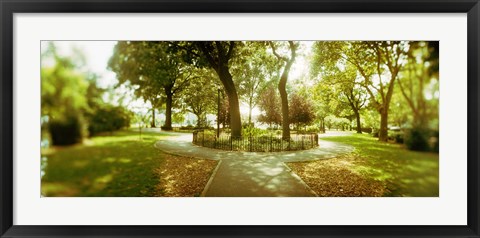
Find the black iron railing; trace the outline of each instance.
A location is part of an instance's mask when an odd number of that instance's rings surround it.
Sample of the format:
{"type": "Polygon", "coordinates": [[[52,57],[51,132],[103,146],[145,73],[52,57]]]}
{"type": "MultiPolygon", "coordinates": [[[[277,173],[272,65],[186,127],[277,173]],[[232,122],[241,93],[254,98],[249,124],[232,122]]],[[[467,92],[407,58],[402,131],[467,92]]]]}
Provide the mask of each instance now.
{"type": "Polygon", "coordinates": [[[193,143],[200,146],[224,150],[237,151],[262,152],[274,152],[287,151],[304,150],[318,147],[318,136],[316,133],[302,134],[292,134],[289,139],[284,140],[281,135],[257,135],[259,136],[249,135],[236,138],[231,136],[228,134],[221,134],[218,138],[214,131],[201,130],[193,131],[193,143]]]}

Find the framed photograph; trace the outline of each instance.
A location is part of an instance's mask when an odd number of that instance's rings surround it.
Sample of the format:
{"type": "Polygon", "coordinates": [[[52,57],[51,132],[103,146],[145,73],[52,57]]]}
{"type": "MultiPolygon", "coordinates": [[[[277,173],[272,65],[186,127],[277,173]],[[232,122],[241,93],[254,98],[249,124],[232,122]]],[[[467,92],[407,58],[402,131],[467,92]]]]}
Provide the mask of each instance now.
{"type": "Polygon", "coordinates": [[[478,104],[479,100],[479,0],[455,1],[314,1],[300,2],[275,0],[259,1],[118,1],[0,1],[1,11],[1,158],[1,237],[107,237],[118,236],[181,237],[234,236],[257,237],[354,237],[358,236],[413,237],[480,237],[479,224],[478,104]]]}

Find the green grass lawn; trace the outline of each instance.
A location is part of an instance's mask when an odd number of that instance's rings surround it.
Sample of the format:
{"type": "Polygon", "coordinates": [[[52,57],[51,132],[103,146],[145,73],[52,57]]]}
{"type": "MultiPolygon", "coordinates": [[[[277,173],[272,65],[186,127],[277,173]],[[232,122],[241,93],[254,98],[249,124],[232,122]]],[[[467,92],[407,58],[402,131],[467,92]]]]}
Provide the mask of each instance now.
{"type": "Polygon", "coordinates": [[[47,157],[46,162],[42,162],[45,174],[42,179],[42,195],[47,196],[122,196],[126,197],[139,196],[161,196],[163,192],[156,189],[159,179],[152,170],[161,166],[164,161],[164,154],[160,153],[152,144],[163,136],[157,133],[143,132],[141,141],[138,131],[120,131],[103,136],[92,137],[85,145],[79,145],[64,147],[56,147],[42,151],[42,157],[47,157]]]}
{"type": "Polygon", "coordinates": [[[439,196],[439,155],[435,153],[408,151],[402,145],[389,143],[379,142],[377,138],[363,134],[353,134],[348,136],[330,137],[321,138],[323,140],[344,143],[355,147],[354,156],[358,158],[352,169],[368,178],[371,178],[385,183],[389,192],[383,196],[405,196],[424,197],[422,196],[434,197],[439,196]]]}

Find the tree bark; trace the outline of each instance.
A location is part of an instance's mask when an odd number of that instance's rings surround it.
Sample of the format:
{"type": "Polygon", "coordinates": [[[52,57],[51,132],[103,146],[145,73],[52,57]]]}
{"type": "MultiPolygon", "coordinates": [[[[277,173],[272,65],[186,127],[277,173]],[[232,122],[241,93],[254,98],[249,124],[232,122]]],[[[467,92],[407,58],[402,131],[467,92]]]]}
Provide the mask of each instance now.
{"type": "Polygon", "coordinates": [[[197,113],[194,113],[197,118],[197,122],[196,126],[197,128],[201,128],[202,126],[202,121],[201,114],[197,113]]]}
{"type": "Polygon", "coordinates": [[[251,126],[252,122],[252,111],[253,105],[252,107],[253,101],[252,97],[250,97],[249,102],[249,116],[248,118],[249,122],[249,126],[251,126]]]}
{"type": "Polygon", "coordinates": [[[207,127],[206,120],[206,115],[203,113],[196,115],[197,117],[197,127],[202,128],[203,128],[207,127]]]}
{"type": "Polygon", "coordinates": [[[388,140],[388,115],[387,110],[382,110],[380,114],[381,114],[381,119],[379,135],[379,141],[382,141],[387,142],[388,140]]]}
{"type": "Polygon", "coordinates": [[[155,122],[155,108],[152,108],[152,116],[151,127],[154,128],[156,127],[155,122]]]}
{"type": "Polygon", "coordinates": [[[232,137],[237,138],[241,137],[241,122],[238,96],[235,87],[232,77],[228,70],[228,66],[220,66],[218,74],[221,81],[225,89],[229,102],[229,107],[231,135],[232,137]]]}
{"type": "Polygon", "coordinates": [[[325,119],[323,116],[320,120],[321,125],[320,126],[321,131],[322,133],[326,133],[325,123],[325,119]]]}
{"type": "Polygon", "coordinates": [[[392,72],[391,78],[387,93],[383,102],[383,105],[380,111],[381,115],[381,122],[379,134],[379,140],[382,141],[387,142],[388,140],[388,113],[391,100],[393,94],[394,84],[395,81],[397,77],[398,72],[398,68],[396,71],[392,72]]]}
{"type": "Polygon", "coordinates": [[[167,96],[166,101],[166,111],[165,115],[166,117],[164,126],[161,128],[164,130],[172,130],[172,122],[171,118],[172,114],[172,107],[173,97],[173,93],[169,92],[167,92],[166,95],[167,96]]]}
{"type": "Polygon", "coordinates": [[[276,51],[274,44],[270,42],[274,55],[281,60],[285,61],[285,66],[283,71],[278,85],[278,89],[280,93],[282,109],[282,139],[286,140],[290,140],[290,127],[289,113],[288,96],[286,90],[286,84],[288,79],[289,71],[292,65],[295,60],[296,54],[296,50],[293,42],[289,40],[289,46],[291,55],[290,58],[286,58],[279,55],[276,51]]]}
{"type": "Polygon", "coordinates": [[[358,134],[361,134],[362,133],[361,122],[360,118],[360,114],[358,110],[354,110],[355,115],[356,119],[357,127],[356,125],[356,130],[358,134]]]}
{"type": "Polygon", "coordinates": [[[289,113],[288,96],[286,90],[286,83],[288,78],[288,74],[289,66],[287,70],[287,65],[283,73],[279,83],[278,88],[280,93],[282,109],[282,137],[285,141],[286,140],[290,139],[290,129],[289,125],[290,125],[289,117],[289,113]]]}
{"type": "Polygon", "coordinates": [[[232,77],[229,71],[228,61],[231,59],[235,45],[235,41],[230,41],[228,47],[228,51],[223,47],[222,42],[217,41],[215,42],[203,42],[201,41],[196,43],[197,46],[203,53],[210,65],[216,72],[219,78],[223,85],[229,101],[230,126],[231,130],[231,136],[235,138],[241,137],[241,120],[240,113],[238,96],[236,90],[232,77]]]}

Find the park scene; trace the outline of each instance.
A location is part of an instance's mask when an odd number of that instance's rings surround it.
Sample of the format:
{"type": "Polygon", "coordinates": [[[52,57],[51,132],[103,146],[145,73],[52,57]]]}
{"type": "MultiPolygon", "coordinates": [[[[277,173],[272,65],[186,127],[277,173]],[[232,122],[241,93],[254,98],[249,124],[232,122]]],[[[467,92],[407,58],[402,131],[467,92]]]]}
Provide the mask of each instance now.
{"type": "Polygon", "coordinates": [[[41,41],[41,114],[40,169],[42,197],[439,197],[439,41],[41,41]]]}

